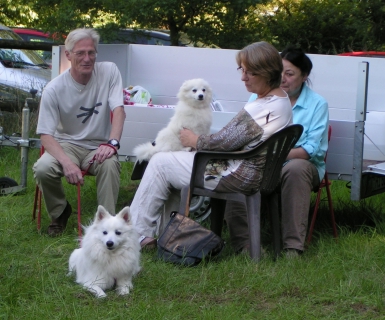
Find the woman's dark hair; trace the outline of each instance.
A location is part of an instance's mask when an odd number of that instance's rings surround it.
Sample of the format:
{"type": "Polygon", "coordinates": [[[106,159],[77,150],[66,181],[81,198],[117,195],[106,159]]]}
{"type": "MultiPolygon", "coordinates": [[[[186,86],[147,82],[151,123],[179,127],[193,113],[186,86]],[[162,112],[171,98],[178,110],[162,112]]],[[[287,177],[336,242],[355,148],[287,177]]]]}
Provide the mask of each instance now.
{"type": "Polygon", "coordinates": [[[301,48],[297,48],[293,46],[289,46],[280,53],[282,59],[284,59],[288,61],[301,70],[302,75],[306,75],[309,76],[312,69],[312,63],[308,56],[305,53],[301,48]]]}

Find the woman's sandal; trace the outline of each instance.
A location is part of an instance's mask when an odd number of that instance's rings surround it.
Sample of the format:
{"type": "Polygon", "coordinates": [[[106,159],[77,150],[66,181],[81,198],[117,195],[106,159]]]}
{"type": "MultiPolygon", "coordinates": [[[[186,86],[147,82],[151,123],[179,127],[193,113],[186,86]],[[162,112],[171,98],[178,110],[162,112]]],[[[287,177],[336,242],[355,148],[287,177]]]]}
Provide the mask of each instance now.
{"type": "Polygon", "coordinates": [[[142,251],[143,250],[148,250],[155,249],[157,246],[157,239],[156,239],[149,237],[141,236],[139,239],[142,251]]]}

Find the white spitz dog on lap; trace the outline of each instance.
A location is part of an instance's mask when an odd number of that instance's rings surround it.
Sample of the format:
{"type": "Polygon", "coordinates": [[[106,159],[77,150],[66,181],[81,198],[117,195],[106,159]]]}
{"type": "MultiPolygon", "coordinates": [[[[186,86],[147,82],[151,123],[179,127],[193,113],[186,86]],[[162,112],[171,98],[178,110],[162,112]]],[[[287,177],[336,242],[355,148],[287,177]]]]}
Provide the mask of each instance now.
{"type": "Polygon", "coordinates": [[[76,282],[80,284],[100,298],[106,296],[104,290],[113,288],[116,285],[116,290],[119,295],[124,295],[129,294],[130,289],[133,288],[132,279],[140,270],[140,245],[138,241],[138,235],[131,222],[129,207],[125,207],[115,216],[110,215],[103,206],[99,205],[93,222],[91,225],[85,228],[85,234],[82,240],[81,248],[74,250],[69,259],[69,268],[70,274],[76,272],[76,282]]]}
{"type": "Polygon", "coordinates": [[[186,128],[191,130],[198,135],[210,133],[210,129],[212,121],[212,112],[211,108],[212,96],[212,91],[208,83],[202,79],[192,79],[184,82],[181,87],[177,95],[178,102],[175,108],[175,112],[167,126],[160,131],[153,143],[149,142],[139,145],[134,148],[133,152],[139,162],[148,161],[155,153],[163,151],[179,151],[183,150],[190,151],[190,148],[186,148],[182,145],[179,137],[181,129],[186,128]]]}

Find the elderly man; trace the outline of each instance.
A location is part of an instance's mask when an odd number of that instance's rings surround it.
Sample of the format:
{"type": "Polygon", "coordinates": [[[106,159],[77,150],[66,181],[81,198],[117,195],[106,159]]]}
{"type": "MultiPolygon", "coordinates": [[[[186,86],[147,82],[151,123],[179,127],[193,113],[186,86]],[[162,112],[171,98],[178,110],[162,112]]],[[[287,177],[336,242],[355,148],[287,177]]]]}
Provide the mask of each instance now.
{"type": "Polygon", "coordinates": [[[83,28],[71,31],[65,41],[65,53],[67,58],[71,63],[71,68],[52,80],[45,88],[41,99],[37,131],[41,136],[41,141],[46,151],[34,165],[33,169],[36,181],[43,194],[47,210],[51,220],[48,230],[49,236],[57,236],[63,233],[72,211],[71,206],[66,199],[61,179],[64,175],[68,183],[75,185],[79,183],[83,185],[83,178],[81,170],[87,169],[90,161],[94,160],[88,171],[96,177],[98,203],[106,208],[110,213],[114,215],[120,184],[120,165],[117,155],[125,117],[123,105],[123,87],[120,73],[116,65],[110,62],[96,62],[99,35],[95,30],[83,28]]]}

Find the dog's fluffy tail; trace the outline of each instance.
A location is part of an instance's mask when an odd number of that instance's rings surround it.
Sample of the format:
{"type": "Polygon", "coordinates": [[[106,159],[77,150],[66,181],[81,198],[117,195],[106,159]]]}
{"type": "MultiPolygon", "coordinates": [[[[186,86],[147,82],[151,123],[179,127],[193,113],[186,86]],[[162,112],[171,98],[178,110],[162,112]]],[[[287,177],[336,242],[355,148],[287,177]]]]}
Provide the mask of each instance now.
{"type": "Polygon", "coordinates": [[[145,161],[149,161],[150,159],[157,151],[155,146],[153,146],[151,142],[147,142],[139,145],[134,148],[133,152],[139,162],[145,161]]]}

